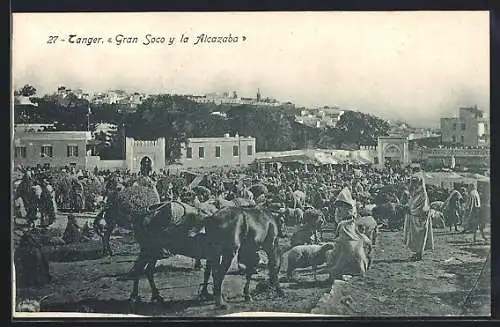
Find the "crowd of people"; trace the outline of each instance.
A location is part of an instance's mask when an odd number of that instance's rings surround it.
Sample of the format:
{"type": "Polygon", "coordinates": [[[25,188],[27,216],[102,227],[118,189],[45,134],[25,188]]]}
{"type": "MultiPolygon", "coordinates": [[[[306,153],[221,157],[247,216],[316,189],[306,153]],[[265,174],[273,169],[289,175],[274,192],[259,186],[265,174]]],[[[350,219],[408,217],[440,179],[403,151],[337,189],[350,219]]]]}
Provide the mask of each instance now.
{"type": "MultiPolygon", "coordinates": [[[[307,225],[307,221],[303,221],[299,213],[297,220],[294,212],[314,210],[323,214],[326,221],[336,225],[337,235],[350,233],[345,223],[363,216],[373,215],[381,225],[387,224],[387,217],[374,214],[373,208],[388,203],[396,203],[404,209],[401,226],[396,227],[404,230],[404,242],[415,254],[413,259],[421,260],[425,251],[434,247],[431,218],[427,212],[434,209],[423,178],[415,177],[416,170],[409,167],[387,167],[381,171],[369,165],[358,165],[318,166],[298,164],[284,165],[275,163],[254,165],[245,168],[223,169],[203,173],[196,185],[189,185],[194,174],[186,172],[175,174],[168,171],[132,173],[127,171],[78,170],[71,166],[56,171],[39,167],[35,168],[18,167],[23,177],[16,183],[15,196],[17,214],[33,225],[39,219],[41,227],[45,228],[55,221],[57,210],[69,203],[69,210],[75,212],[86,210],[89,206],[86,184],[93,183],[103,186],[94,190],[93,199],[104,204],[109,194],[111,180],[115,181],[114,191],[126,188],[145,180],[158,194],[160,201],[181,201],[199,208],[201,203],[217,199],[229,200],[243,198],[282,214],[289,224],[307,225]],[[57,184],[62,173],[70,182],[65,191],[57,184]]],[[[475,242],[477,229],[485,239],[484,225],[488,222],[481,210],[482,203],[476,187],[472,184],[468,189],[458,186],[442,199],[438,210],[442,211],[448,226],[462,225],[464,233],[473,233],[475,242]]]]}

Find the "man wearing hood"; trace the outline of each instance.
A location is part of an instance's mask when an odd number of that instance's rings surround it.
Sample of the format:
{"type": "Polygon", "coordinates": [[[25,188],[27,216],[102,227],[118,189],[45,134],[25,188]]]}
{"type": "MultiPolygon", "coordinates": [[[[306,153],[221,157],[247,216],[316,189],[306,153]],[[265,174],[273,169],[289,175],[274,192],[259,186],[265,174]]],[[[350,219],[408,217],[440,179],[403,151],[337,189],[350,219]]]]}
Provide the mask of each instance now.
{"type": "Polygon", "coordinates": [[[461,206],[462,196],[455,186],[454,188],[443,204],[443,213],[446,219],[446,223],[449,227],[451,232],[452,226],[454,226],[456,231],[458,231],[457,226],[459,222],[460,218],[461,206]]]}
{"type": "Polygon", "coordinates": [[[354,219],[356,215],[356,204],[352,197],[350,189],[346,185],[341,191],[338,195],[334,203],[335,210],[334,213],[336,223],[339,224],[342,220],[354,219]]]}
{"type": "Polygon", "coordinates": [[[464,215],[465,231],[471,231],[473,234],[473,243],[477,242],[476,241],[476,233],[479,228],[482,237],[485,241],[487,240],[484,234],[484,228],[487,221],[484,219],[485,215],[482,215],[481,208],[481,202],[480,197],[475,184],[470,184],[468,188],[469,190],[467,201],[465,205],[464,215]]]}
{"type": "Polygon", "coordinates": [[[420,179],[416,177],[411,180],[409,190],[410,194],[410,198],[406,207],[407,211],[404,224],[404,243],[416,254],[410,258],[417,261],[421,261],[425,250],[434,250],[434,243],[431,217],[429,214],[430,207],[423,177],[420,179]]]}
{"type": "Polygon", "coordinates": [[[369,266],[370,261],[369,259],[371,251],[371,241],[363,234],[358,231],[355,221],[356,215],[355,209],[356,205],[352,197],[349,187],[344,187],[337,197],[335,203],[335,220],[337,224],[337,236],[335,249],[327,252],[326,257],[327,266],[325,269],[329,274],[331,280],[340,277],[344,274],[351,274],[364,276],[369,266]]]}

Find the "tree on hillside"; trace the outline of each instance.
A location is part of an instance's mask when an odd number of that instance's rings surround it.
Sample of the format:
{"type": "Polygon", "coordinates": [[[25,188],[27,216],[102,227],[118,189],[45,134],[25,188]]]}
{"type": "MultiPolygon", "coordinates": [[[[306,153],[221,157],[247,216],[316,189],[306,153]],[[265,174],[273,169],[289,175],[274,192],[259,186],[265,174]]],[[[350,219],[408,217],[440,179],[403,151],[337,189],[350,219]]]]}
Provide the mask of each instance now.
{"type": "Polygon", "coordinates": [[[295,144],[293,140],[293,132],[292,127],[294,116],[279,109],[271,110],[267,107],[262,107],[247,105],[243,105],[234,107],[227,112],[227,116],[229,121],[230,133],[238,133],[243,136],[251,136],[256,137],[256,151],[289,150],[295,148],[295,144]]]}
{"type": "Polygon", "coordinates": [[[17,96],[31,97],[35,95],[36,95],[37,89],[32,86],[28,84],[26,84],[21,88],[17,90],[14,91],[14,95],[17,96]]]}
{"type": "Polygon", "coordinates": [[[95,135],[96,149],[96,154],[100,156],[104,160],[121,160],[125,159],[124,156],[125,139],[124,134],[124,124],[118,124],[116,131],[102,132],[95,135]]]}
{"type": "MultiPolygon", "coordinates": [[[[35,122],[42,123],[54,123],[54,124],[58,130],[65,130],[72,131],[87,130],[87,119],[89,104],[87,100],[79,99],[76,96],[72,97],[70,95],[66,102],[62,103],[57,95],[46,95],[42,97],[33,98],[33,101],[38,104],[36,111],[37,117],[35,122]]],[[[90,124],[90,129],[92,132],[95,128],[95,123],[91,115],[90,124]]]]}
{"type": "Polygon", "coordinates": [[[170,163],[175,162],[180,156],[180,147],[186,141],[188,136],[186,132],[190,121],[189,116],[199,115],[203,108],[200,108],[199,104],[181,96],[163,95],[155,95],[147,98],[143,103],[139,105],[136,111],[127,117],[127,136],[131,136],[138,139],[155,139],[159,137],[165,137],[166,141],[166,160],[170,163]]]}
{"type": "Polygon", "coordinates": [[[341,117],[335,129],[331,131],[331,135],[335,138],[338,147],[345,145],[354,145],[358,147],[361,145],[373,146],[377,144],[377,140],[379,136],[387,136],[390,128],[389,124],[384,120],[374,116],[356,111],[346,111],[341,117]]]}

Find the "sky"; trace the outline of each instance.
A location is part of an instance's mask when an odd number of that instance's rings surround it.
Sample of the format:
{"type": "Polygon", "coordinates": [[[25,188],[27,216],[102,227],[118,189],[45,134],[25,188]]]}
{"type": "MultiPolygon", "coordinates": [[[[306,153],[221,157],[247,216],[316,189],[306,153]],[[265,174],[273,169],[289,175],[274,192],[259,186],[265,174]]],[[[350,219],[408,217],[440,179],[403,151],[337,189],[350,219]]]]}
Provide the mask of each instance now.
{"type": "Polygon", "coordinates": [[[308,107],[332,106],[369,113],[388,119],[402,119],[416,126],[439,127],[439,117],[456,115],[460,106],[476,105],[488,114],[490,93],[489,70],[489,13],[480,11],[417,12],[311,12],[145,13],[13,13],[12,48],[13,89],[31,83],[41,94],[54,92],[60,85],[87,90],[91,93],[113,89],[154,93],[198,94],[236,90],[240,96],[254,97],[259,87],[263,97],[270,97],[308,107]],[[237,43],[195,43],[200,34],[224,37],[238,37],[237,43]],[[103,43],[89,45],[67,43],[70,33],[82,37],[102,37],[103,43]],[[116,45],[116,35],[137,37],[138,43],[116,45]],[[165,37],[165,43],[144,45],[147,35],[165,37]],[[56,42],[48,44],[49,36],[58,36],[56,42]],[[189,37],[188,42],[179,42],[182,34],[189,37]],[[175,37],[174,44],[167,45],[170,37],[175,37]]]}

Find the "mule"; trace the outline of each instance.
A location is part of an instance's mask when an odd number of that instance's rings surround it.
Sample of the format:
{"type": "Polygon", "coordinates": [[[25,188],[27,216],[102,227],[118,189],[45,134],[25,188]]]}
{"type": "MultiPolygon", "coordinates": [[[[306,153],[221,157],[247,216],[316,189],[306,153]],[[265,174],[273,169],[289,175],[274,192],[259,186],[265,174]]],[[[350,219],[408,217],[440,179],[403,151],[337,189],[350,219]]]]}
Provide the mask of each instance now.
{"type": "MultiPolygon", "coordinates": [[[[201,208],[196,208],[188,204],[178,201],[170,201],[156,204],[149,206],[143,216],[134,218],[136,219],[141,218],[148,219],[152,216],[157,215],[163,216],[163,219],[174,225],[178,224],[184,220],[187,215],[199,215],[203,217],[213,213],[216,209],[209,206],[204,206],[201,208]],[[213,211],[208,211],[209,208],[213,211]]],[[[120,209],[115,206],[114,205],[110,205],[99,213],[94,222],[94,229],[101,238],[103,243],[103,254],[111,256],[113,255],[110,244],[110,237],[115,228],[118,227],[119,215],[121,214],[120,209]]],[[[199,262],[195,262],[195,266],[199,266],[199,262]]],[[[111,204],[115,201],[110,201],[111,204]]]]}
{"type": "MultiPolygon", "coordinates": [[[[138,288],[140,274],[145,273],[152,291],[151,302],[158,302],[162,303],[164,301],[159,292],[154,280],[154,271],[157,261],[162,258],[165,251],[176,254],[180,254],[189,257],[194,258],[198,261],[203,258],[207,260],[205,272],[207,283],[212,271],[212,266],[208,252],[210,249],[210,244],[205,234],[202,234],[204,217],[196,213],[190,212],[181,216],[182,221],[174,225],[172,219],[172,215],[164,214],[159,210],[151,214],[135,217],[133,225],[134,235],[140,247],[140,252],[129,274],[133,277],[133,288],[130,296],[130,300],[134,308],[135,303],[139,301],[139,295],[138,288]]],[[[162,206],[166,212],[171,212],[173,202],[162,206]]],[[[203,285],[202,296],[208,296],[207,285],[203,285]]]]}
{"type": "MultiPolygon", "coordinates": [[[[214,282],[214,294],[216,305],[221,308],[228,307],[222,296],[222,283],[234,257],[237,253],[241,260],[246,266],[246,281],[243,291],[245,301],[252,301],[249,291],[250,280],[258,263],[256,254],[258,250],[263,250],[268,257],[269,283],[279,294],[283,294],[278,281],[278,275],[281,263],[281,250],[278,243],[279,237],[283,236],[281,219],[279,222],[269,211],[256,208],[227,207],[220,210],[205,220],[205,227],[210,245],[210,256],[207,260],[207,264],[210,263],[213,271],[212,277],[214,282]]],[[[204,279],[204,287],[208,284],[208,279],[204,279]]],[[[208,278],[206,273],[205,278],[208,278]]]]}

